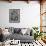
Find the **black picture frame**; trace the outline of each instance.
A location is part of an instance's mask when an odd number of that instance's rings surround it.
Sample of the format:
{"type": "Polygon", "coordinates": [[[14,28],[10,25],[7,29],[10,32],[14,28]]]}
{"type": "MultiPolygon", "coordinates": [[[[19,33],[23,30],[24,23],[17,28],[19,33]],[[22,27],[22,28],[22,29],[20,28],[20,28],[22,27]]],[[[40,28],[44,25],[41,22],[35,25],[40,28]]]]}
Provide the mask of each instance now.
{"type": "Polygon", "coordinates": [[[20,9],[9,9],[9,22],[12,23],[19,23],[20,21],[20,9]]]}

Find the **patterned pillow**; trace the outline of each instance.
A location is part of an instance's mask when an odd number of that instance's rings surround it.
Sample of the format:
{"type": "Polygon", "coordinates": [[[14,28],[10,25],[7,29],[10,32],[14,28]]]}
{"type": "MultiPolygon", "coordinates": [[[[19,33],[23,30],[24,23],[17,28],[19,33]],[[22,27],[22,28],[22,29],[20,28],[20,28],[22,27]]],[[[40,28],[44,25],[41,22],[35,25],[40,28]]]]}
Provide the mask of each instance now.
{"type": "Polygon", "coordinates": [[[9,27],[8,32],[12,33],[13,35],[14,33],[14,27],[9,27]]]}

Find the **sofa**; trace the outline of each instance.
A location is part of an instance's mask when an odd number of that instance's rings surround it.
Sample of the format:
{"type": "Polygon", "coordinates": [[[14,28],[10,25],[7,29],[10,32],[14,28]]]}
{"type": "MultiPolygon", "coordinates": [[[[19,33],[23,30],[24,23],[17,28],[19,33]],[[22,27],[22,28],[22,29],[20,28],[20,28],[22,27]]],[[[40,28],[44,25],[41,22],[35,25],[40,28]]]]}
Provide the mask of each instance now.
{"type": "Polygon", "coordinates": [[[21,43],[32,43],[34,40],[34,38],[32,34],[32,30],[28,28],[18,28],[10,27],[9,26],[8,31],[10,34],[11,35],[7,35],[5,36],[4,34],[4,41],[8,39],[13,40],[13,39],[16,40],[20,40],[21,43]]]}

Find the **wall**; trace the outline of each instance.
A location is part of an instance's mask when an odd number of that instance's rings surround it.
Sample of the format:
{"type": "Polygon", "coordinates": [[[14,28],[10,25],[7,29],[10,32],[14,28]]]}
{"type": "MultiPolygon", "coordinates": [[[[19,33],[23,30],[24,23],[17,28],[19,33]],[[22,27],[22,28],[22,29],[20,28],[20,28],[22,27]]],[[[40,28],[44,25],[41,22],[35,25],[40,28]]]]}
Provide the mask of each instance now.
{"type": "Polygon", "coordinates": [[[0,27],[12,27],[10,26],[15,27],[22,27],[20,28],[26,27],[30,27],[31,28],[33,26],[40,26],[40,5],[37,1],[33,2],[30,2],[28,5],[27,3],[23,1],[24,2],[16,2],[18,1],[10,3],[6,2],[0,2],[0,27]],[[20,23],[9,23],[9,9],[20,9],[20,23]]]}

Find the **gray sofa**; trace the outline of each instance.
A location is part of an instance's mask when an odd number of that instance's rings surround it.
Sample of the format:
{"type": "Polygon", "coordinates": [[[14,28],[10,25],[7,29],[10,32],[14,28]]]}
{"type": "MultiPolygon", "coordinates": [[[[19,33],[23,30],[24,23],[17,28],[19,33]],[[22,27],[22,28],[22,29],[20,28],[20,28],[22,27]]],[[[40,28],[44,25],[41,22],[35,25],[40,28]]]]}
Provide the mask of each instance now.
{"type": "MultiPolygon", "coordinates": [[[[29,36],[28,33],[27,33],[23,35],[21,32],[21,30],[22,28],[16,28],[11,27],[10,26],[9,31],[11,34],[8,36],[6,37],[5,35],[5,39],[9,39],[10,37],[10,40],[16,39],[14,40],[20,40],[21,43],[28,43],[33,42],[34,38],[33,35],[32,37],[32,31],[30,31],[31,36],[30,34],[29,36]]],[[[23,28],[24,29],[25,29],[27,28],[23,28]]]]}
{"type": "Polygon", "coordinates": [[[28,43],[33,42],[34,39],[33,36],[25,35],[23,35],[15,33],[15,34],[12,35],[12,34],[9,36],[12,41],[12,39],[19,40],[20,40],[21,43],[28,43]]]}

